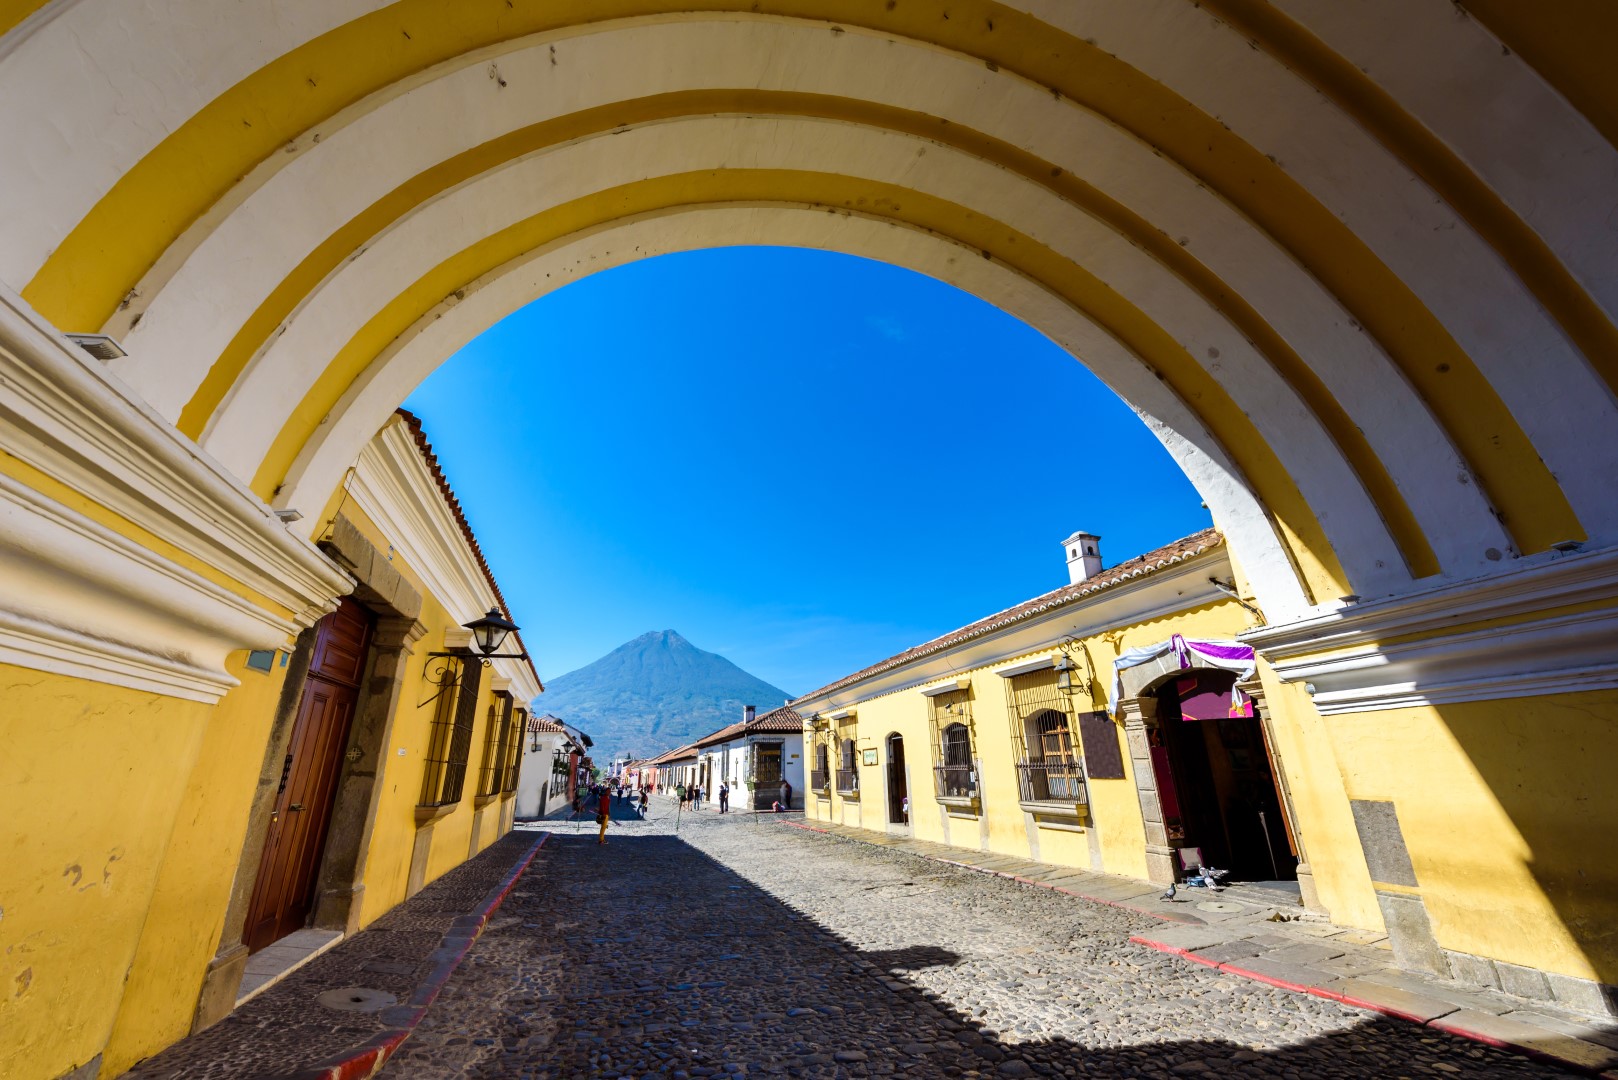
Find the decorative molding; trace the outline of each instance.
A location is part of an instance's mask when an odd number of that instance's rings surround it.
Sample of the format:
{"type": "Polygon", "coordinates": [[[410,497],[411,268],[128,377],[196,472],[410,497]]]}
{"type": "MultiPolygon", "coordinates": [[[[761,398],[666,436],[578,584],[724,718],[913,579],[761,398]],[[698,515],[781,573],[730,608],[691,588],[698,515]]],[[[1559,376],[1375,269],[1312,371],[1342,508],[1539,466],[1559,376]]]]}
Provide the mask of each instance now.
{"type": "Polygon", "coordinates": [[[962,677],[937,686],[924,688],[920,691],[922,695],[929,698],[968,690],[971,684],[969,678],[962,677]]]}
{"type": "Polygon", "coordinates": [[[1002,678],[1010,678],[1020,675],[1042,670],[1054,668],[1055,664],[1055,656],[1046,656],[995,669],[993,673],[1002,678]]]}
{"type": "MultiPolygon", "coordinates": [[[[1051,611],[883,671],[829,693],[808,695],[792,702],[800,713],[820,712],[826,719],[836,719],[842,711],[863,701],[924,686],[1059,646],[1063,641],[1093,636],[1109,630],[1171,616],[1209,604],[1233,601],[1208,583],[1209,576],[1230,574],[1230,559],[1225,545],[1186,556],[1179,561],[1124,581],[1051,611]]],[[[1055,658],[1040,659],[1038,666],[1051,666],[1055,658]]]]}
{"type": "Polygon", "coordinates": [[[11,290],[0,288],[0,450],[27,464],[288,611],[297,627],[312,625],[353,587],[350,579],[307,540],[291,532],[245,484],[204,453],[86,353],[69,342],[11,290]]]}
{"type": "MultiPolygon", "coordinates": [[[[349,497],[391,542],[393,548],[452,616],[470,621],[499,603],[404,421],[395,416],[362,451],[349,486],[349,497]]],[[[523,702],[531,702],[543,692],[528,665],[520,661],[500,659],[490,662],[500,677],[510,680],[511,691],[523,702]]],[[[471,632],[457,627],[445,631],[445,649],[470,648],[471,632]]]]}
{"type": "Polygon", "coordinates": [[[0,662],[212,704],[239,681],[225,671],[225,656],[236,649],[281,649],[299,628],[293,621],[281,618],[13,479],[0,474],[0,610],[0,662]]]}
{"type": "Polygon", "coordinates": [[[1618,548],[1584,554],[1555,556],[1490,578],[1448,583],[1416,594],[1351,605],[1282,626],[1264,628],[1242,635],[1285,681],[1307,683],[1319,713],[1331,715],[1461,702],[1503,699],[1618,687],[1618,605],[1478,629],[1476,623],[1618,597],[1618,548]],[[1381,642],[1420,633],[1430,636],[1389,644],[1381,642]]]}

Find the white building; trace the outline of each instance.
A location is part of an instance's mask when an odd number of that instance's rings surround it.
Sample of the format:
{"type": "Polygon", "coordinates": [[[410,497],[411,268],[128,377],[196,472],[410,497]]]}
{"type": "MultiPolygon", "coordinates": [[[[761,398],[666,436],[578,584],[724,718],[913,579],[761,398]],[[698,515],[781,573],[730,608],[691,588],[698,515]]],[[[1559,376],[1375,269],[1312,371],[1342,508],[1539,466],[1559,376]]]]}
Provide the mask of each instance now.
{"type": "Polygon", "coordinates": [[[768,810],[780,797],[783,778],[790,787],[790,807],[803,807],[805,779],[803,720],[789,705],[757,717],[753,706],[746,706],[742,720],[697,741],[696,777],[705,797],[717,807],[720,782],[729,783],[731,808],[739,810],[754,809],[768,810]]]}
{"type": "Polygon", "coordinates": [[[568,800],[569,794],[570,755],[585,744],[584,736],[552,714],[529,718],[516,797],[515,818],[520,819],[537,819],[568,800]]]}

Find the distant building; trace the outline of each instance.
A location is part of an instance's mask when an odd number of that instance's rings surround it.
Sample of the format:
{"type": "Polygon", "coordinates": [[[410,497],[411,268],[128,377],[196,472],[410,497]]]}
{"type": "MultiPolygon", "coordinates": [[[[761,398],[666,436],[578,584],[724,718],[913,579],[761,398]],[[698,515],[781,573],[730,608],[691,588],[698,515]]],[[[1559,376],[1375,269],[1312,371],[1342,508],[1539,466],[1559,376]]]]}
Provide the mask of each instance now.
{"type": "Polygon", "coordinates": [[[746,706],[742,720],[697,741],[696,783],[717,808],[720,783],[729,783],[731,807],[737,809],[769,809],[780,797],[783,778],[789,783],[788,807],[803,807],[805,776],[802,717],[788,705],[757,717],[753,706],[746,706]]]}

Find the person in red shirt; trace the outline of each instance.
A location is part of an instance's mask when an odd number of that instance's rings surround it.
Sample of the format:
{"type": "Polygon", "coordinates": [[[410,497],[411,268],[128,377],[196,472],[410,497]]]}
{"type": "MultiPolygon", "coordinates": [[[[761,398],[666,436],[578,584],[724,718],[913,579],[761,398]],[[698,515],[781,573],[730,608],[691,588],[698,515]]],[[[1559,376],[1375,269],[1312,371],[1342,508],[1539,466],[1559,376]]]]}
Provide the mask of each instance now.
{"type": "Polygon", "coordinates": [[[598,844],[603,845],[607,842],[606,835],[610,818],[611,794],[607,787],[603,786],[600,790],[597,820],[600,830],[598,844]]]}

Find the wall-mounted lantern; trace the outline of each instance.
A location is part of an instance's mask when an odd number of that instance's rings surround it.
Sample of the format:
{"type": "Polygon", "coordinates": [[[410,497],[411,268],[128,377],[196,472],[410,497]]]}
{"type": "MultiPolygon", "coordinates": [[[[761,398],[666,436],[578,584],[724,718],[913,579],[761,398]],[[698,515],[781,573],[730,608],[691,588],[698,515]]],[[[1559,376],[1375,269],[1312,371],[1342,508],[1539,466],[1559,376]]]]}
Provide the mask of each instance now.
{"type": "MultiPolygon", "coordinates": [[[[485,615],[461,625],[472,632],[473,643],[484,660],[501,659],[529,660],[527,652],[508,654],[497,653],[509,634],[520,629],[517,625],[504,617],[497,608],[491,607],[485,615]]],[[[445,652],[429,652],[428,656],[439,657],[465,654],[445,652]]]]}

